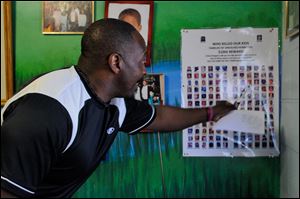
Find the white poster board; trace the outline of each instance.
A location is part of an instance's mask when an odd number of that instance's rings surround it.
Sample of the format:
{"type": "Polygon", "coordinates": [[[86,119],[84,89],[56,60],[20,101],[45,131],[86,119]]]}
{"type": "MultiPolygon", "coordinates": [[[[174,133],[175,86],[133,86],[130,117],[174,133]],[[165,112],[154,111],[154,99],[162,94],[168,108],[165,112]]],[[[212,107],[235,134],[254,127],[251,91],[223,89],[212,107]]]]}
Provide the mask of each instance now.
{"type": "Polygon", "coordinates": [[[279,122],[279,89],[278,72],[279,68],[278,63],[278,28],[238,28],[238,29],[226,28],[222,29],[185,29],[181,31],[182,43],[181,49],[182,83],[182,107],[187,108],[198,108],[214,106],[216,101],[225,100],[233,103],[237,100],[240,100],[239,110],[254,111],[264,111],[264,132],[256,134],[247,132],[224,130],[214,130],[214,122],[202,123],[186,129],[183,132],[183,156],[226,156],[230,157],[239,156],[253,157],[258,156],[279,156],[278,140],[279,122]],[[246,94],[241,97],[242,90],[246,90],[246,94]]]}

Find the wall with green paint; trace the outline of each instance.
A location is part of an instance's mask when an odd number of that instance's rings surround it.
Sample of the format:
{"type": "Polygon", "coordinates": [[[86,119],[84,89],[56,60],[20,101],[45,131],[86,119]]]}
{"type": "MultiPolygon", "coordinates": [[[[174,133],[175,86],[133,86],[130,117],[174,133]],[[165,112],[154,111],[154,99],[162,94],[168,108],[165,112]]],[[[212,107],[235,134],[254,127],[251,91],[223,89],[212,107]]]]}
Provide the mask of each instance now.
{"type": "MultiPolygon", "coordinates": [[[[123,133],[119,134],[106,159],[95,172],[73,197],[279,197],[279,175],[280,171],[279,158],[183,158],[181,146],[182,141],[181,132],[167,133],[141,134],[130,137],[123,133]],[[160,152],[162,159],[162,166],[160,162],[160,152]],[[161,149],[158,147],[161,142],[161,149]]],[[[281,2],[260,1],[204,2],[160,2],[154,3],[154,12],[152,60],[154,72],[164,72],[166,77],[168,102],[174,101],[173,105],[179,105],[178,94],[180,90],[172,87],[174,80],[171,75],[180,76],[180,28],[201,28],[240,27],[278,27],[281,36],[281,2]]],[[[13,3],[13,28],[15,79],[16,91],[33,76],[68,65],[76,64],[80,51],[80,43],[81,35],[42,35],[41,30],[41,2],[24,2],[18,1],[13,3]]],[[[104,2],[95,2],[95,20],[104,17],[104,2]]]]}

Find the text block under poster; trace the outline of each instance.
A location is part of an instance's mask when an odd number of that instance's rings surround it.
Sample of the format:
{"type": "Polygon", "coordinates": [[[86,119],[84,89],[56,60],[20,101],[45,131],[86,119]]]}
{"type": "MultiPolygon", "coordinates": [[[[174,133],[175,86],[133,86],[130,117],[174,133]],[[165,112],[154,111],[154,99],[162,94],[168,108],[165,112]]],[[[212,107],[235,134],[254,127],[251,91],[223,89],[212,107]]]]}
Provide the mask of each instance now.
{"type": "MultiPolygon", "coordinates": [[[[279,83],[278,78],[279,74],[278,57],[278,28],[225,28],[221,29],[185,29],[181,31],[182,42],[181,46],[182,70],[181,74],[182,86],[182,107],[187,108],[198,108],[214,106],[217,101],[226,100],[232,103],[238,100],[240,103],[238,110],[246,114],[253,115],[264,115],[264,117],[260,117],[259,121],[264,120],[262,127],[264,132],[252,133],[240,131],[224,130],[215,130],[213,122],[202,123],[183,130],[183,156],[224,156],[228,157],[241,156],[251,157],[262,156],[269,156],[271,157],[279,155],[279,144],[278,137],[279,127],[279,83]]],[[[234,126],[236,121],[227,120],[226,126],[234,126]]]]}

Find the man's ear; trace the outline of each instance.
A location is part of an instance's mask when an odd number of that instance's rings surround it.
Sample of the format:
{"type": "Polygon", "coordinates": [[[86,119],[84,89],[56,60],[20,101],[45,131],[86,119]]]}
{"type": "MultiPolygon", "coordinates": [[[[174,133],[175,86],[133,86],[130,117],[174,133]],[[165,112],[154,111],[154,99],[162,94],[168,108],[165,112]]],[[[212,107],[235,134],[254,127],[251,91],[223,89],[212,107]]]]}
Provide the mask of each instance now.
{"type": "Polygon", "coordinates": [[[108,61],[109,66],[112,71],[116,74],[118,74],[120,72],[121,68],[120,64],[121,60],[121,58],[119,54],[115,53],[111,53],[109,56],[108,61]]]}

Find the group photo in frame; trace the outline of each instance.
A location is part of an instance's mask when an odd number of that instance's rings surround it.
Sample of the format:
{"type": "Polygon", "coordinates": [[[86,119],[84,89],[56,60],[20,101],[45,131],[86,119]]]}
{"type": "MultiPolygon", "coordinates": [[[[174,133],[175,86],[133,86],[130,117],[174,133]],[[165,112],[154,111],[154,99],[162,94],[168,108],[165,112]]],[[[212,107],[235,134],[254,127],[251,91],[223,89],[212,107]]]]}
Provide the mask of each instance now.
{"type": "Polygon", "coordinates": [[[153,1],[105,1],[105,18],[113,18],[122,20],[127,22],[134,26],[140,33],[144,39],[147,47],[146,57],[146,61],[145,65],[150,67],[151,61],[151,54],[152,34],[153,12],[153,1]]]}
{"type": "Polygon", "coordinates": [[[144,76],[142,80],[138,82],[138,85],[136,90],[134,96],[135,99],[141,101],[148,101],[149,104],[154,105],[161,105],[165,103],[165,88],[164,75],[162,74],[148,74],[144,76]]]}
{"type": "Polygon", "coordinates": [[[43,34],[82,34],[89,25],[94,22],[94,1],[42,1],[42,30],[43,34]]]}

